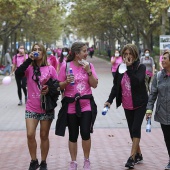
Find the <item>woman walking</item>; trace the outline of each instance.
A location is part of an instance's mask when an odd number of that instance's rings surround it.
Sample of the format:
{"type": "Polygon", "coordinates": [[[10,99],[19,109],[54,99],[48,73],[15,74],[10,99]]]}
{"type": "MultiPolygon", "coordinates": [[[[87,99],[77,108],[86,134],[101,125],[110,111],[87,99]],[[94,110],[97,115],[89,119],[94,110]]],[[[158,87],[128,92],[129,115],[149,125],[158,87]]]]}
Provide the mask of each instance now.
{"type": "Polygon", "coordinates": [[[63,65],[60,70],[58,77],[58,79],[60,82],[61,89],[64,89],[64,97],[62,100],[62,107],[59,112],[58,117],[56,125],[56,135],[64,136],[65,132],[66,125],[68,126],[69,134],[69,150],[71,158],[71,161],[69,166],[69,170],[77,170],[77,141],[79,133],[79,126],[80,128],[80,132],[82,140],[82,146],[84,154],[84,170],[90,170],[90,158],[89,160],[91,145],[91,141],[90,132],[93,132],[93,125],[96,117],[97,111],[97,107],[94,100],[92,93],[91,87],[96,88],[98,83],[97,76],[93,64],[87,62],[86,59],[88,54],[86,44],[81,42],[74,42],[71,48],[71,53],[67,59],[67,64],[63,65]],[[66,72],[70,68],[75,76],[73,76],[66,72]]]}
{"type": "Polygon", "coordinates": [[[122,66],[120,65],[118,68],[115,75],[112,89],[108,99],[105,103],[104,106],[108,106],[109,108],[112,103],[114,98],[116,97],[116,106],[119,107],[122,103],[123,109],[124,107],[125,114],[127,121],[131,139],[132,139],[132,146],[130,156],[127,161],[127,162],[124,167],[133,168],[135,164],[143,160],[139,143],[140,143],[141,133],[141,127],[146,110],[146,105],[148,100],[147,89],[146,91],[145,80],[145,73],[146,69],[145,65],[141,64],[140,65],[138,51],[137,47],[133,44],[129,44],[125,45],[122,51],[122,55],[124,64],[126,64],[127,69],[125,69],[123,73],[123,71],[118,69],[122,66]]]}
{"type": "MultiPolygon", "coordinates": [[[[28,56],[25,52],[24,45],[20,44],[18,50],[17,49],[17,54],[13,56],[13,61],[12,59],[13,64],[11,74],[12,76],[13,74],[17,69],[28,57],[28,56]]],[[[25,104],[27,100],[27,81],[26,77],[20,77],[16,75],[15,74],[15,79],[16,81],[19,100],[18,106],[21,106],[23,104],[22,97],[22,93],[21,89],[23,90],[25,97],[25,104]]]]}
{"type": "MultiPolygon", "coordinates": [[[[46,159],[48,154],[49,148],[49,132],[52,121],[54,118],[54,107],[50,110],[46,111],[47,105],[47,101],[46,103],[47,97],[45,96],[51,93],[51,89],[49,85],[50,80],[57,80],[57,76],[55,68],[47,63],[47,58],[46,51],[43,45],[38,43],[37,43],[32,46],[32,51],[29,55],[29,58],[15,71],[15,75],[18,77],[22,78],[24,76],[27,78],[28,82],[28,99],[27,99],[25,115],[27,134],[27,139],[28,147],[31,158],[30,167],[29,165],[29,170],[35,170],[39,168],[39,164],[37,156],[37,144],[35,136],[36,136],[36,130],[39,123],[40,123],[40,131],[41,147],[40,145],[41,151],[41,157],[40,170],[47,170],[47,166],[46,159]]],[[[56,91],[53,92],[53,95],[57,94],[57,89],[56,87],[56,91]]]]}
{"type": "Polygon", "coordinates": [[[157,73],[154,77],[151,88],[151,92],[149,96],[148,105],[147,103],[146,119],[147,119],[152,116],[152,114],[154,106],[155,101],[157,101],[156,104],[156,108],[154,118],[154,120],[160,123],[161,127],[164,137],[165,142],[168,152],[169,157],[169,161],[166,167],[165,166],[165,170],[170,170],[170,111],[170,107],[169,103],[170,99],[170,95],[169,91],[170,87],[170,51],[167,51],[163,53],[162,60],[162,64],[161,64],[163,69],[157,73]]]}

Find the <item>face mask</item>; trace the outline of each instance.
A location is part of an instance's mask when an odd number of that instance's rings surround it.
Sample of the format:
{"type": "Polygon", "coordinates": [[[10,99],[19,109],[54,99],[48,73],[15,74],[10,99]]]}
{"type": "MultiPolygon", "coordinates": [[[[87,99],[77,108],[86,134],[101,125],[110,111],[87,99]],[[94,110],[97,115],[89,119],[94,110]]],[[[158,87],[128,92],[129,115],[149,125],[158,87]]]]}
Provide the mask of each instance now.
{"type": "Polygon", "coordinates": [[[19,49],[20,54],[21,53],[24,53],[24,49],[19,49]]]}
{"type": "Polygon", "coordinates": [[[115,53],[115,56],[118,57],[119,55],[119,53],[115,53]]]}
{"type": "Polygon", "coordinates": [[[148,57],[149,55],[149,53],[146,53],[145,56],[148,57]]]}
{"type": "Polygon", "coordinates": [[[67,52],[66,52],[61,53],[65,56],[69,53],[67,52]]]}
{"type": "Polygon", "coordinates": [[[51,51],[47,51],[47,55],[51,55],[53,53],[51,51]]]}

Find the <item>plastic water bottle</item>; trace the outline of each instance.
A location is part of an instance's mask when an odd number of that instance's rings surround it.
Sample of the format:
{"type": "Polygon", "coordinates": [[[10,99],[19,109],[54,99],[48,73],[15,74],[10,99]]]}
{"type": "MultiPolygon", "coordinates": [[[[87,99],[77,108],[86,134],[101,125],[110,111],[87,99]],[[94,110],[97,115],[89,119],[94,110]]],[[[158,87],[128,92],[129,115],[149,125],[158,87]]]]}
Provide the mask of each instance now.
{"type": "Polygon", "coordinates": [[[147,121],[146,128],[146,132],[151,132],[151,118],[149,117],[147,121]]]}
{"type": "MultiPolygon", "coordinates": [[[[73,68],[69,68],[69,70],[70,76],[74,76],[72,69],[73,68]]],[[[74,81],[73,81],[69,84],[74,85],[74,81]]]]}
{"type": "Polygon", "coordinates": [[[106,106],[103,108],[102,115],[106,115],[106,114],[108,111],[109,107],[107,106],[106,106]]]}
{"type": "Polygon", "coordinates": [[[34,52],[34,56],[35,58],[39,56],[39,53],[38,52],[34,52]]]}

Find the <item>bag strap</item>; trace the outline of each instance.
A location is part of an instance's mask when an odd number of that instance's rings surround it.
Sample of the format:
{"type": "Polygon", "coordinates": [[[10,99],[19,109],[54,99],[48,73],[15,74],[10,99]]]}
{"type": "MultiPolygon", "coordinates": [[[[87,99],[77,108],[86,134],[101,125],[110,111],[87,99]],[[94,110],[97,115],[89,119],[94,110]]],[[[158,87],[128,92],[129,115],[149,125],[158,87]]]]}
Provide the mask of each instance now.
{"type": "Polygon", "coordinates": [[[161,73],[161,71],[158,71],[157,74],[157,86],[158,88],[158,84],[161,73]]]}
{"type": "MultiPolygon", "coordinates": [[[[70,62],[66,62],[66,76],[69,72],[70,66],[70,62]]],[[[91,64],[89,62],[90,70],[91,68],[91,64]]]]}
{"type": "Polygon", "coordinates": [[[66,62],[66,76],[69,72],[70,66],[70,62],[66,62]]]}

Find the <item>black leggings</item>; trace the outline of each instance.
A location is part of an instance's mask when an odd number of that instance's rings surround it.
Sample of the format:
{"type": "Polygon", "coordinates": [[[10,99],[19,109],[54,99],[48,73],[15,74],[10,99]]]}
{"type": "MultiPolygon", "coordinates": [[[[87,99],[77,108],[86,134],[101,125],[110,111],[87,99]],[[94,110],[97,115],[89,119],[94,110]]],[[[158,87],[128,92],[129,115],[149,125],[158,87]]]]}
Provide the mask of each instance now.
{"type": "Polygon", "coordinates": [[[165,125],[161,124],[161,126],[163,133],[166,146],[168,151],[169,156],[170,158],[170,125],[165,125]]]}
{"type": "Polygon", "coordinates": [[[141,127],[143,120],[144,117],[146,112],[146,105],[141,107],[140,107],[134,110],[129,110],[125,109],[124,108],[127,121],[129,130],[131,138],[133,139],[134,138],[141,138],[141,127]]]}
{"type": "Polygon", "coordinates": [[[16,81],[17,85],[18,93],[19,100],[22,100],[22,94],[21,89],[22,87],[25,97],[27,97],[27,94],[26,83],[27,82],[26,79],[27,81],[26,77],[21,77],[15,76],[16,81]]]}
{"type": "Polygon", "coordinates": [[[87,112],[82,112],[81,117],[77,117],[77,115],[75,114],[68,114],[68,119],[67,119],[68,124],[69,136],[69,141],[72,142],[77,142],[78,137],[79,133],[79,125],[80,127],[80,133],[83,140],[89,140],[90,138],[90,129],[92,117],[92,112],[90,111],[85,111],[87,112]]]}

